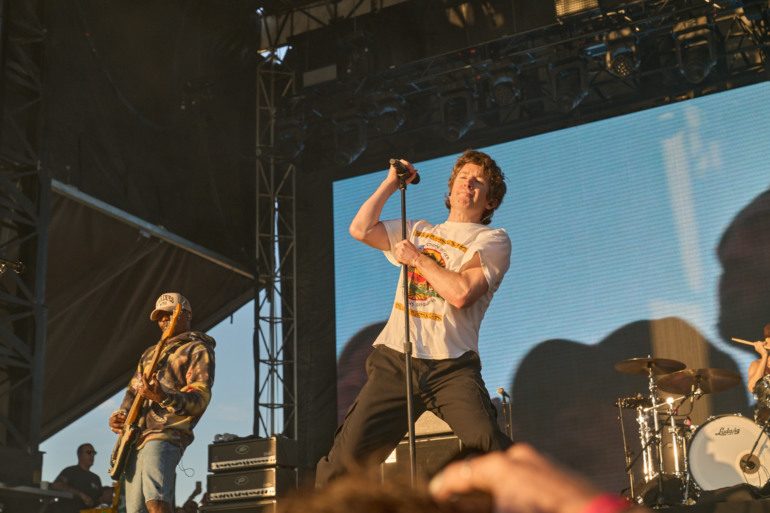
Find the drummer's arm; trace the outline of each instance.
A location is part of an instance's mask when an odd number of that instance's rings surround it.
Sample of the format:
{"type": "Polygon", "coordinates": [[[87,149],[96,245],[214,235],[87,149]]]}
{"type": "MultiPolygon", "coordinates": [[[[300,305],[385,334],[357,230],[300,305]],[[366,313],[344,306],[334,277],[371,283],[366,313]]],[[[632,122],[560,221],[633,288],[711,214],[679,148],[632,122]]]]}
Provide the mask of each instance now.
{"type": "Polygon", "coordinates": [[[760,359],[752,361],[749,366],[748,373],[748,389],[750,393],[753,393],[756,383],[766,374],[768,356],[766,352],[760,359]]]}

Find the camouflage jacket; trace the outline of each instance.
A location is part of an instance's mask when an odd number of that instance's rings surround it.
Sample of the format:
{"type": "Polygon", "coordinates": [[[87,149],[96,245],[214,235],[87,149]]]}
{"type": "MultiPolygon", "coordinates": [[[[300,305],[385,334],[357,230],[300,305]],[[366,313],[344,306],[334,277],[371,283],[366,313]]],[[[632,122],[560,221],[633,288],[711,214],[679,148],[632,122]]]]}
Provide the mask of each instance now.
{"type": "MultiPolygon", "coordinates": [[[[180,334],[168,340],[157,367],[159,382],[169,398],[160,404],[148,400],[140,424],[144,427],[137,444],[137,448],[141,448],[148,440],[167,440],[183,448],[190,444],[194,437],[192,431],[209,404],[214,379],[215,361],[214,353],[215,339],[203,333],[193,331],[180,334]]],[[[125,411],[129,410],[136,394],[136,390],[141,383],[141,375],[150,364],[154,356],[155,344],[144,351],[121,404],[120,409],[125,411]]]]}

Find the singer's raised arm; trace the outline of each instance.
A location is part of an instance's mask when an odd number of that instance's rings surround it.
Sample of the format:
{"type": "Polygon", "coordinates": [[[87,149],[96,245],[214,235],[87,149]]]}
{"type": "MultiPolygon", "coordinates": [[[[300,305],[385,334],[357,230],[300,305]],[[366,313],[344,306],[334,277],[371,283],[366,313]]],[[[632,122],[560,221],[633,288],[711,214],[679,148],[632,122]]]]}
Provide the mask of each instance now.
{"type": "MultiPolygon", "coordinates": [[[[362,204],[350,225],[349,232],[353,238],[377,249],[385,251],[390,250],[390,242],[386,231],[380,220],[383,207],[392,194],[398,190],[399,185],[397,173],[394,166],[390,166],[387,176],[370,197],[362,204]]],[[[409,169],[412,174],[416,174],[412,165],[405,160],[401,160],[409,169]]]]}

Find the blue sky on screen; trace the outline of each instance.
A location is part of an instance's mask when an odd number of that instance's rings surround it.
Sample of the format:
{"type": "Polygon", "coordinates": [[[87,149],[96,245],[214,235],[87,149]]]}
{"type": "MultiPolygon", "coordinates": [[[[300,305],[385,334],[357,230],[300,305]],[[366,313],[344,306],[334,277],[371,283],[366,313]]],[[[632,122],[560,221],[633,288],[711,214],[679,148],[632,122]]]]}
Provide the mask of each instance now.
{"type": "MultiPolygon", "coordinates": [[[[491,393],[498,386],[508,387],[520,359],[537,343],[550,338],[566,338],[592,345],[615,329],[631,321],[677,315],[698,328],[711,341],[718,341],[715,329],[717,311],[716,288],[719,266],[713,251],[723,231],[738,210],[770,185],[765,153],[770,135],[770,84],[759,85],[486,148],[505,170],[509,191],[492,224],[507,229],[513,243],[512,265],[482,324],[480,345],[484,376],[491,393]]],[[[338,182],[334,186],[336,310],[338,350],[359,328],[388,317],[399,270],[387,262],[381,253],[354,241],[347,234],[347,226],[357,209],[385,175],[382,169],[371,174],[338,182]]],[[[212,404],[195,431],[196,440],[184,455],[183,465],[194,472],[190,478],[179,470],[177,488],[180,501],[192,491],[196,480],[206,481],[207,447],[216,433],[250,434],[252,425],[253,379],[252,357],[253,307],[250,303],[210,332],[217,340],[217,372],[212,404]]],[[[107,459],[116,437],[106,428],[107,415],[117,407],[121,392],[46,441],[41,447],[44,452],[43,480],[52,481],[63,467],[76,463],[75,446],[87,441],[93,443],[99,453],[93,470],[107,483],[107,459]]],[[[442,221],[447,215],[443,202],[448,174],[457,155],[416,163],[424,180],[408,190],[408,217],[442,221]]],[[[396,195],[386,207],[383,218],[397,218],[400,210],[396,195]]],[[[717,342],[745,367],[748,357],[721,342],[717,342]]]]}

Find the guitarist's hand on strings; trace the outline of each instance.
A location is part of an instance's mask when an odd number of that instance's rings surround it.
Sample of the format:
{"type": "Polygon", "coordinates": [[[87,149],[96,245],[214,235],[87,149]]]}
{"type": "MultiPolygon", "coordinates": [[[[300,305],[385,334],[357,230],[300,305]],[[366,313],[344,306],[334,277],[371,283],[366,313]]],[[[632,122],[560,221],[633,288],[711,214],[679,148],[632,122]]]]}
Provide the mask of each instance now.
{"type": "Polygon", "coordinates": [[[163,402],[167,397],[167,393],[162,388],[158,379],[157,372],[148,383],[146,377],[142,374],[141,378],[142,382],[138,388],[137,393],[145,398],[157,403],[163,402]]]}
{"type": "Polygon", "coordinates": [[[112,431],[118,434],[122,432],[125,423],[126,417],[126,412],[122,410],[117,411],[113,412],[109,419],[109,426],[112,431]]]}

